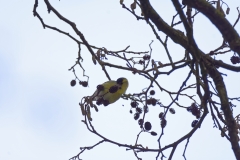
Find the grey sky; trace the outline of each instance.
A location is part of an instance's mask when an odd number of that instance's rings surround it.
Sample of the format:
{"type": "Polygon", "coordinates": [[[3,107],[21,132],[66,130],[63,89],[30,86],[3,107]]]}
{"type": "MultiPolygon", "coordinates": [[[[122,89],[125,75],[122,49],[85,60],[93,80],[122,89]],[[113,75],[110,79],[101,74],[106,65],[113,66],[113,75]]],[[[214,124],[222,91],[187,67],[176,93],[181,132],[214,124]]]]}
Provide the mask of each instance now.
{"type": "MultiPolygon", "coordinates": [[[[84,60],[83,65],[86,70],[86,74],[90,76],[89,87],[85,88],[79,86],[71,87],[70,82],[74,77],[73,73],[67,70],[75,63],[78,50],[76,43],[65,36],[49,29],[43,29],[40,22],[32,13],[34,1],[23,1],[13,0],[11,1],[2,1],[0,7],[0,30],[1,34],[0,41],[0,124],[0,159],[9,160],[15,159],[24,160],[32,159],[36,160],[49,159],[67,160],[79,152],[79,147],[95,145],[100,139],[89,132],[81,121],[83,118],[78,104],[83,96],[90,95],[95,91],[95,86],[107,80],[99,65],[93,65],[89,52],[82,46],[82,53],[84,60]]],[[[121,50],[130,45],[130,51],[148,51],[150,41],[154,40],[153,46],[153,58],[157,58],[161,55],[160,61],[164,63],[169,62],[163,48],[156,39],[150,28],[145,21],[138,21],[129,13],[120,6],[119,1],[75,0],[62,1],[51,0],[52,5],[63,15],[76,23],[78,28],[82,32],[90,44],[100,47],[105,47],[110,50],[121,50]]],[[[115,141],[128,144],[134,144],[136,136],[140,130],[137,123],[129,113],[130,107],[130,101],[120,100],[109,107],[100,107],[100,112],[92,114],[94,127],[103,135],[115,141]]],[[[219,130],[212,128],[213,124],[209,114],[202,126],[191,139],[186,154],[189,160],[216,159],[235,159],[230,146],[226,139],[221,138],[219,130]]],[[[221,44],[221,36],[214,26],[203,16],[199,15],[195,21],[196,31],[194,35],[200,48],[207,53],[221,44]]],[[[177,114],[168,116],[169,121],[165,131],[164,145],[171,143],[187,133],[191,128],[191,123],[194,117],[183,109],[175,107],[177,114]]],[[[134,154],[130,151],[105,143],[89,151],[84,152],[81,158],[85,160],[100,159],[110,160],[135,159],[134,154]]],[[[126,93],[140,92],[142,88],[139,84],[148,82],[138,75],[134,76],[131,72],[121,71],[109,68],[112,80],[123,76],[128,78],[130,85],[126,93]]],[[[56,18],[53,12],[49,15],[45,4],[40,0],[38,11],[47,24],[58,27],[76,37],[71,28],[56,18]]],[[[159,80],[163,86],[168,85],[169,90],[176,91],[187,76],[188,72],[176,71],[171,77],[163,76],[159,80]]],[[[238,97],[240,88],[239,81],[240,77],[239,73],[229,73],[225,70],[221,70],[229,75],[224,79],[228,87],[229,97],[238,97]]],[[[175,10],[170,1],[166,3],[153,0],[152,3],[167,22],[170,23],[175,10]]],[[[152,123],[154,132],[160,130],[159,121],[157,117],[160,112],[159,108],[152,108],[146,118],[152,123]]],[[[157,147],[156,138],[146,133],[140,139],[141,143],[150,148],[157,147]]],[[[169,39],[170,50],[174,60],[180,59],[185,52],[177,45],[173,45],[169,39]]],[[[227,17],[233,25],[237,16],[236,7],[240,5],[233,0],[228,1],[231,9],[230,13],[227,17]]],[[[169,98],[166,94],[156,91],[162,103],[169,104],[169,98]]],[[[138,155],[144,159],[155,159],[156,153],[142,153],[138,155]]],[[[183,159],[182,154],[185,142],[177,150],[174,159],[183,159]]],[[[232,53],[218,57],[229,63],[232,53]]],[[[183,98],[178,101],[187,106],[192,102],[183,98]]],[[[82,70],[77,69],[77,73],[81,80],[86,80],[82,75],[82,70]]],[[[126,64],[115,60],[109,57],[109,61],[121,65],[126,64]]],[[[239,105],[234,109],[235,113],[240,113],[239,103],[234,103],[239,105]]],[[[133,1],[126,1],[126,5],[130,5],[133,1]]],[[[236,29],[240,32],[238,23],[236,29]]],[[[169,151],[164,152],[167,156],[169,151]]]]}

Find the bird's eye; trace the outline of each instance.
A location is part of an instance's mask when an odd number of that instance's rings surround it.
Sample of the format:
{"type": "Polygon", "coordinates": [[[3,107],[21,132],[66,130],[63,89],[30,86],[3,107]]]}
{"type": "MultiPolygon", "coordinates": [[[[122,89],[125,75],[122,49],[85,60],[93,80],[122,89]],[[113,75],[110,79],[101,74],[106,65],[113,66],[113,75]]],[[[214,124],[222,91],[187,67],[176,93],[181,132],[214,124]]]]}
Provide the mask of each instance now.
{"type": "Polygon", "coordinates": [[[117,80],[117,84],[122,85],[123,83],[123,78],[118,78],[117,80]]]}

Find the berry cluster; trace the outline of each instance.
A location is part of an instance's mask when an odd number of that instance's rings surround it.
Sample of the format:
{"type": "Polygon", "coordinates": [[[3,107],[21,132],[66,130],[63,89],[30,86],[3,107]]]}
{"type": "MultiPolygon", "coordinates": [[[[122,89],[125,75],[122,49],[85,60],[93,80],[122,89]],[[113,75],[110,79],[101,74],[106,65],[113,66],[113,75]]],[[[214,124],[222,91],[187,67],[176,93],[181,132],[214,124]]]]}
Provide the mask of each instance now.
{"type": "Polygon", "coordinates": [[[87,87],[88,86],[88,82],[86,81],[81,81],[78,83],[84,87],[87,87]]]}
{"type": "Polygon", "coordinates": [[[187,107],[187,111],[192,113],[192,115],[196,116],[197,119],[199,119],[201,115],[201,112],[199,107],[194,103],[191,103],[193,104],[189,107],[187,107]]]}
{"type": "Polygon", "coordinates": [[[150,60],[150,55],[145,54],[142,58],[142,60],[141,58],[138,62],[138,64],[142,65],[145,64],[145,61],[150,60]]]}
{"type": "Polygon", "coordinates": [[[104,100],[102,97],[100,98],[96,101],[97,106],[98,105],[104,104],[102,105],[107,106],[109,105],[109,101],[108,100],[104,100]]]}
{"type": "MultiPolygon", "coordinates": [[[[104,97],[101,97],[97,99],[96,104],[99,105],[103,104],[104,106],[108,106],[109,105],[109,101],[104,99],[102,98],[104,97]]],[[[118,92],[116,91],[120,88],[116,85],[112,86],[111,86],[108,91],[109,93],[113,93],[118,92]]],[[[103,85],[99,85],[97,86],[98,94],[99,92],[104,90],[104,86],[103,85]]]]}
{"type": "MultiPolygon", "coordinates": [[[[145,127],[143,128],[147,131],[151,130],[152,126],[150,122],[146,122],[144,123],[143,119],[139,119],[140,115],[144,109],[144,111],[146,114],[149,110],[148,106],[144,106],[142,110],[142,108],[139,107],[139,103],[135,101],[132,101],[130,104],[132,108],[134,108],[136,112],[134,115],[134,119],[139,121],[138,122],[138,123],[140,127],[141,128],[145,127]]],[[[157,135],[157,133],[153,131],[149,133],[152,135],[155,136],[157,135]]],[[[132,113],[132,110],[130,110],[130,113],[132,113]]]]}
{"type": "Polygon", "coordinates": [[[157,102],[158,101],[154,98],[149,98],[151,99],[147,99],[147,101],[146,101],[148,105],[152,105],[155,106],[157,102]]]}
{"type": "Polygon", "coordinates": [[[159,114],[160,121],[161,120],[160,124],[163,129],[167,124],[167,122],[164,116],[164,114],[165,113],[161,112],[159,114]]]}
{"type": "MultiPolygon", "coordinates": [[[[86,81],[81,81],[78,83],[84,87],[87,87],[88,86],[88,82],[86,81]]],[[[76,80],[72,80],[70,83],[70,84],[72,87],[76,85],[76,80]]]]}
{"type": "MultiPolygon", "coordinates": [[[[193,115],[198,119],[200,118],[201,114],[200,108],[194,103],[191,103],[193,104],[189,107],[187,107],[187,111],[192,113],[192,115],[193,115]]],[[[195,127],[197,125],[198,121],[198,120],[193,120],[192,124],[190,125],[193,127],[195,127]]]]}
{"type": "MultiPolygon", "coordinates": [[[[134,119],[139,121],[138,122],[138,123],[140,127],[141,128],[148,132],[149,131],[152,129],[152,126],[150,122],[145,122],[145,124],[143,119],[139,119],[142,112],[147,113],[149,112],[149,105],[153,105],[154,106],[159,103],[156,99],[152,97],[148,97],[148,99],[146,99],[146,106],[145,104],[142,108],[140,107],[138,102],[137,101],[133,101],[130,103],[131,107],[130,113],[132,114],[133,113],[133,109],[135,110],[134,119]]],[[[152,96],[155,95],[155,91],[153,90],[152,90],[148,93],[152,96]]],[[[149,132],[152,136],[156,136],[157,134],[156,132],[152,131],[150,132],[149,132]]],[[[166,125],[166,120],[164,119],[162,123],[162,126],[165,127],[166,125]]],[[[175,111],[174,110],[170,111],[175,113],[175,111]]],[[[147,57],[145,54],[145,58],[147,57]]],[[[149,57],[150,59],[150,56],[149,57]]]]}

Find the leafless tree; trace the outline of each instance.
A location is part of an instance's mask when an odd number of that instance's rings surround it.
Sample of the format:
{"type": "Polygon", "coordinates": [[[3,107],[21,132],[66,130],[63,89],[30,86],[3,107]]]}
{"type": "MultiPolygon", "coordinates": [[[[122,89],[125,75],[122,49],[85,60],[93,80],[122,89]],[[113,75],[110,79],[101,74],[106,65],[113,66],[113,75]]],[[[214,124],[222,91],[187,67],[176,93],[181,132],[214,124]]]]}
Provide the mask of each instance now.
{"type": "Polygon", "coordinates": [[[58,32],[72,39],[78,45],[79,49],[77,60],[69,70],[73,72],[76,79],[71,82],[72,87],[76,84],[76,80],[84,87],[88,86],[88,81],[81,81],[79,77],[75,72],[75,67],[80,67],[83,71],[83,76],[90,78],[84,73],[87,68],[83,68],[81,64],[84,57],[81,53],[81,46],[85,46],[91,55],[94,64],[99,64],[108,79],[111,79],[106,67],[110,67],[120,69],[140,75],[149,80],[148,86],[142,86],[142,92],[123,95],[122,98],[129,100],[134,114],[134,118],[139,121],[140,131],[136,137],[136,141],[135,145],[129,145],[120,143],[109,139],[100,134],[94,127],[92,123],[91,112],[92,109],[98,110],[97,105],[93,104],[86,95],[79,104],[84,118],[82,121],[90,132],[103,139],[94,145],[89,147],[82,147],[80,152],[70,159],[80,159],[80,155],[86,150],[92,149],[102,143],[107,142],[133,151],[137,159],[141,159],[138,155],[139,152],[157,152],[156,159],[162,159],[167,156],[162,152],[166,150],[171,150],[171,154],[166,157],[171,160],[178,145],[185,141],[186,143],[182,156],[186,159],[185,152],[187,148],[189,140],[192,136],[199,128],[207,115],[211,115],[215,127],[219,129],[221,134],[231,145],[236,158],[240,160],[239,134],[240,124],[240,115],[234,117],[233,114],[234,101],[240,101],[240,97],[230,98],[227,93],[227,87],[223,80],[224,74],[219,71],[222,67],[230,72],[240,72],[240,67],[234,65],[240,63],[240,36],[234,28],[238,22],[240,17],[240,12],[237,7],[238,14],[234,24],[230,24],[226,16],[231,10],[224,1],[192,0],[183,0],[180,4],[179,0],[172,0],[172,3],[176,10],[176,14],[173,17],[170,25],[164,21],[148,0],[134,0],[129,8],[125,5],[123,0],[120,0],[120,4],[125,11],[129,12],[130,16],[134,16],[138,21],[146,21],[146,25],[150,27],[156,38],[164,48],[169,59],[169,63],[163,63],[158,59],[151,59],[152,52],[151,41],[149,44],[149,51],[137,52],[133,51],[129,51],[129,46],[119,51],[113,51],[109,49],[95,46],[88,42],[83,33],[76,27],[75,23],[66,18],[55,9],[48,0],[44,0],[47,7],[48,13],[52,12],[61,20],[72,27],[78,38],[74,38],[73,36],[57,27],[50,26],[46,24],[37,11],[38,5],[38,0],[34,0],[33,15],[39,19],[44,29],[50,29],[58,32]],[[191,114],[197,118],[192,123],[192,129],[185,135],[176,141],[162,148],[161,141],[166,126],[167,128],[167,115],[176,113],[172,106],[173,104],[183,109],[187,110],[186,114],[191,114]],[[194,20],[200,13],[207,17],[223,36],[222,44],[208,53],[203,52],[197,45],[193,35],[194,25],[194,20]],[[166,86],[161,86],[158,82],[158,78],[162,75],[171,75],[174,71],[184,69],[188,69],[189,73],[177,91],[173,92],[169,91],[166,86]],[[160,120],[162,129],[159,133],[151,131],[151,123],[146,121],[145,117],[150,106],[158,106],[165,111],[160,112],[158,120],[160,120]],[[144,147],[138,143],[138,139],[143,132],[148,132],[153,136],[159,136],[158,141],[159,147],[154,149],[144,147]],[[182,47],[185,51],[184,55],[180,61],[173,61],[172,56],[168,48],[169,39],[182,47]],[[163,105],[159,99],[154,98],[155,91],[151,89],[153,84],[157,86],[159,90],[166,93],[170,96],[171,100],[168,105],[163,105]],[[193,102],[188,106],[183,106],[176,101],[181,95],[188,98],[193,102]],[[117,65],[107,61],[106,57],[112,56],[126,63],[126,66],[117,65]],[[231,65],[223,61],[217,59],[217,55],[231,53],[230,59],[232,63],[231,65]],[[186,85],[191,76],[195,76],[195,83],[190,85],[186,85]],[[185,92],[191,89],[196,90],[196,97],[185,92]],[[182,31],[175,28],[178,24],[183,24],[184,28],[182,31]],[[165,39],[159,36],[160,31],[165,34],[165,39]],[[166,72],[160,71],[166,68],[171,68],[166,72]],[[136,12],[137,7],[141,12],[136,12]],[[177,16],[180,20],[176,22],[177,16]]]}

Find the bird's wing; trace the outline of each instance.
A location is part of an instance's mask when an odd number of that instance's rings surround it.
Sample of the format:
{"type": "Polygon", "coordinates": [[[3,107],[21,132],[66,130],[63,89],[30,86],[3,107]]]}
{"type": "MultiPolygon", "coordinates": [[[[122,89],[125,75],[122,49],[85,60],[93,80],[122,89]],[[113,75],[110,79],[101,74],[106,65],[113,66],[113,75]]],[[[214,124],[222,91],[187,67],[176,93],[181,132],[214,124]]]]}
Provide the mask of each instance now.
{"type": "Polygon", "coordinates": [[[107,93],[108,92],[110,87],[116,85],[117,84],[116,81],[111,81],[113,80],[105,82],[102,84],[101,84],[104,88],[104,90],[99,92],[97,89],[91,97],[93,97],[94,102],[95,101],[101,96],[107,93]]]}

